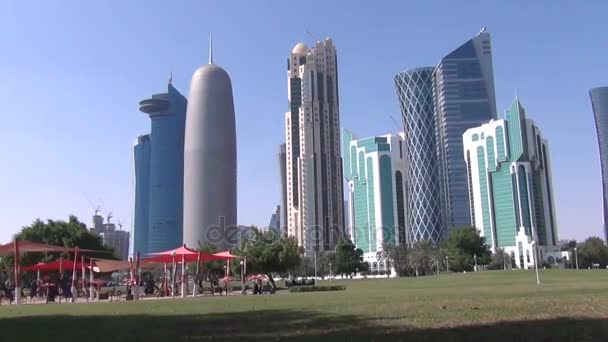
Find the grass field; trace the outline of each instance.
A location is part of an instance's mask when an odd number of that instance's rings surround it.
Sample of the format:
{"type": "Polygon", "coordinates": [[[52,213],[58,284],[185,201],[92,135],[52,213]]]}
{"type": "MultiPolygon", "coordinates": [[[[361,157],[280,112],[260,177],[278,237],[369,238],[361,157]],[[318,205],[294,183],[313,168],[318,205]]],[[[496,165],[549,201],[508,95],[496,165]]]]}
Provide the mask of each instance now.
{"type": "Polygon", "coordinates": [[[413,278],[336,281],[332,283],[347,285],[347,291],[294,294],[283,291],[275,295],[191,298],[180,300],[155,300],[111,303],[9,306],[0,306],[0,341],[185,341],[215,339],[363,340],[490,341],[608,341],[608,270],[576,271],[542,270],[541,275],[543,284],[537,287],[533,271],[498,271],[413,278]]]}

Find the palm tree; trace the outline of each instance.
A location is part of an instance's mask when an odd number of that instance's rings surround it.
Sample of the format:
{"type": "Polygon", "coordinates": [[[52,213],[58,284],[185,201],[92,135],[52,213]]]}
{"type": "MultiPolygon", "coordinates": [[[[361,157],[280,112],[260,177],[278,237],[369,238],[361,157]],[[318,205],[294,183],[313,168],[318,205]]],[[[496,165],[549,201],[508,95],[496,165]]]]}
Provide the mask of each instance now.
{"type": "Polygon", "coordinates": [[[409,260],[410,262],[410,267],[416,270],[417,274],[420,272],[425,275],[433,274],[433,267],[436,262],[440,262],[438,252],[436,247],[432,241],[428,240],[423,240],[416,242],[413,246],[409,260]]]}

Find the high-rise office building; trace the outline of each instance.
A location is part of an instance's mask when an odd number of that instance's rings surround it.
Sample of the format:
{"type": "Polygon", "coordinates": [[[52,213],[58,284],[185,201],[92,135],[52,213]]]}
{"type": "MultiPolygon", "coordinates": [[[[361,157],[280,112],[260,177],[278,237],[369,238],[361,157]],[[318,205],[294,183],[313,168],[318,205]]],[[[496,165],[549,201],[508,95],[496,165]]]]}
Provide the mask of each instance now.
{"type": "Polygon", "coordinates": [[[287,61],[288,96],[290,109],[285,115],[286,129],[287,213],[288,235],[294,236],[307,253],[332,249],[344,233],[343,193],[342,184],[342,163],[340,153],[340,132],[337,55],[333,40],[318,41],[312,49],[299,42],[293,49],[287,61]]]}
{"type": "Polygon", "coordinates": [[[281,207],[277,206],[275,210],[271,215],[270,222],[269,220],[268,230],[276,233],[280,232],[281,223],[280,220],[280,215],[281,207]]]}
{"type": "Polygon", "coordinates": [[[102,240],[102,244],[113,249],[115,256],[122,260],[127,260],[129,256],[130,233],[122,230],[122,226],[119,222],[119,230],[116,229],[116,225],[110,221],[112,217],[109,213],[106,223],[101,215],[98,215],[98,210],[96,210],[94,215],[92,218],[93,224],[90,231],[99,235],[102,240]]]}
{"type": "Polygon", "coordinates": [[[169,79],[167,92],[153,95],[149,98],[141,101],[139,110],[151,116],[151,134],[138,138],[138,142],[134,147],[135,179],[135,224],[134,228],[135,236],[134,253],[138,252],[143,253],[137,248],[144,248],[146,253],[162,251],[174,248],[182,244],[182,236],[184,153],[184,135],[187,100],[172,84],[169,79]],[[142,235],[147,231],[147,240],[144,244],[142,235]],[[144,217],[148,216],[147,223],[144,217]]]}
{"type": "Polygon", "coordinates": [[[404,153],[406,162],[403,178],[407,195],[405,201],[407,234],[406,239],[409,244],[422,240],[430,240],[436,243],[444,236],[442,218],[440,208],[440,194],[438,172],[435,117],[433,99],[433,79],[434,67],[424,67],[410,70],[397,74],[394,79],[400,104],[404,128],[404,153]]]}
{"type": "Polygon", "coordinates": [[[437,134],[439,173],[444,232],[446,235],[452,229],[471,225],[466,165],[463,156],[462,135],[467,129],[478,126],[483,123],[496,118],[496,107],[490,36],[483,28],[482,32],[442,58],[434,73],[434,99],[437,134]]]}
{"type": "Polygon", "coordinates": [[[235,115],[231,80],[227,72],[213,62],[212,46],[209,48],[209,63],[200,67],[194,72],[191,80],[186,120],[184,155],[184,206],[183,217],[184,223],[183,242],[190,247],[195,247],[205,243],[213,243],[220,249],[230,248],[233,243],[229,232],[237,229],[237,155],[235,115]]]}
{"type": "Polygon", "coordinates": [[[590,89],[590,97],[595,120],[599,147],[601,166],[603,198],[603,212],[604,238],[607,244],[608,242],[608,87],[601,87],[590,89]]]}
{"type": "Polygon", "coordinates": [[[133,149],[134,175],[134,206],[133,239],[133,252],[139,252],[143,255],[148,253],[149,216],[150,192],[150,171],[151,149],[151,142],[150,135],[146,134],[138,137],[133,149]]]}
{"type": "Polygon", "coordinates": [[[342,135],[343,145],[344,175],[349,184],[350,192],[349,196],[352,207],[353,236],[351,237],[356,246],[364,252],[364,259],[372,265],[377,262],[377,252],[382,251],[384,243],[399,244],[405,244],[406,231],[405,194],[405,186],[404,182],[406,171],[404,148],[404,133],[357,139],[349,132],[344,130],[342,135]]]}
{"type": "Polygon", "coordinates": [[[467,167],[470,196],[470,213],[473,223],[494,253],[500,247],[511,255],[519,269],[533,267],[536,260],[543,261],[553,264],[561,257],[558,241],[548,142],[542,136],[539,127],[530,119],[526,118],[526,112],[517,99],[506,112],[505,119],[492,120],[477,127],[469,129],[463,134],[463,158],[467,167]]]}
{"type": "Polygon", "coordinates": [[[279,220],[280,222],[280,231],[283,236],[287,236],[287,185],[286,162],[286,144],[279,144],[278,158],[279,166],[280,185],[281,187],[280,192],[281,200],[279,220]]]}

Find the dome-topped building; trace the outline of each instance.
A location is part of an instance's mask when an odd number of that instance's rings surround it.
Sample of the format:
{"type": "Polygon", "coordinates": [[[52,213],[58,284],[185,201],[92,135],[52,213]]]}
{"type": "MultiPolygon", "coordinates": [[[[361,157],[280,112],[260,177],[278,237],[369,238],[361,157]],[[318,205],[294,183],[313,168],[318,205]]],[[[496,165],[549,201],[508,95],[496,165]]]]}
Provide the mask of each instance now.
{"type": "Polygon", "coordinates": [[[306,45],[304,43],[300,42],[292,49],[292,53],[295,54],[301,54],[305,55],[310,51],[306,45]]]}

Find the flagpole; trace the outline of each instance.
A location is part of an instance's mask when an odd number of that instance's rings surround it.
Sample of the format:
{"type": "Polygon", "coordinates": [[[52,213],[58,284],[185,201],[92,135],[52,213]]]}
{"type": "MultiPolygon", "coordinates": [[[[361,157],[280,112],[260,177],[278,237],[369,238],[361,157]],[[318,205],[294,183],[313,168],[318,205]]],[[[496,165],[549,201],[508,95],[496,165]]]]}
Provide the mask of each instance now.
{"type": "Polygon", "coordinates": [[[20,267],[19,244],[19,243],[18,239],[15,239],[14,244],[14,252],[15,256],[14,265],[14,272],[15,280],[14,278],[15,290],[15,301],[17,305],[21,304],[21,292],[19,279],[20,267]]]}
{"type": "Polygon", "coordinates": [[[200,251],[197,255],[197,261],[195,275],[194,279],[193,292],[193,297],[196,297],[197,295],[198,288],[197,287],[199,275],[200,264],[201,260],[201,254],[200,251]]]}
{"type": "Polygon", "coordinates": [[[77,274],[76,263],[78,259],[78,247],[76,247],[74,254],[74,260],[72,277],[71,286],[72,298],[72,302],[76,302],[76,278],[77,274]]]}
{"type": "Polygon", "coordinates": [[[185,258],[185,254],[182,254],[182,265],[181,284],[181,297],[184,298],[186,297],[187,282],[186,263],[185,258]]]}
{"type": "Polygon", "coordinates": [[[94,294],[95,291],[93,283],[94,281],[93,261],[93,260],[91,257],[90,262],[89,272],[90,277],[89,282],[90,282],[89,293],[89,300],[92,301],[93,301],[95,297],[94,294]]]}

